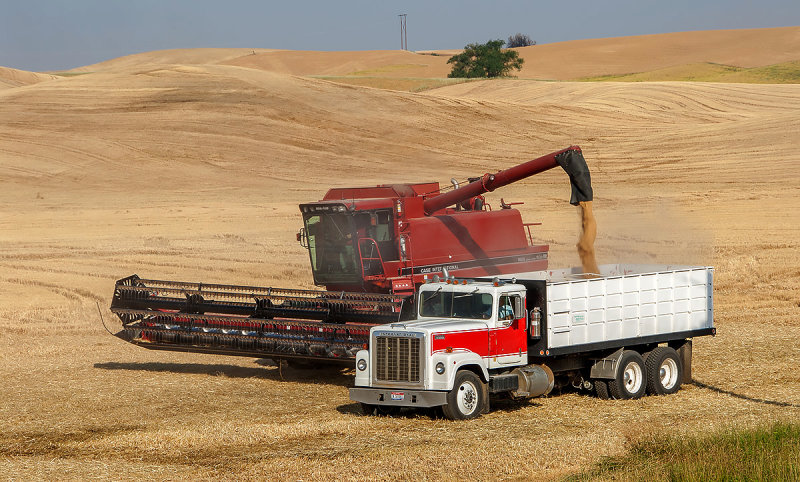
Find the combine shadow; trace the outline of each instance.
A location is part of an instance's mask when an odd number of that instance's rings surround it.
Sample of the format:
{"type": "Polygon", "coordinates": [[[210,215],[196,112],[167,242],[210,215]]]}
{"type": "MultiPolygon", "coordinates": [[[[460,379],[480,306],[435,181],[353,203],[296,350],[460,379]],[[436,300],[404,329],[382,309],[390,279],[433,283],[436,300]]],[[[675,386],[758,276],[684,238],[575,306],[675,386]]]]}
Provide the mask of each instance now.
{"type": "Polygon", "coordinates": [[[800,408],[800,404],[757,398],[738,393],[701,382],[693,379],[690,383],[698,387],[744,400],[756,403],[785,407],[800,408]]]}
{"type": "Polygon", "coordinates": [[[352,385],[352,377],[345,374],[343,369],[335,368],[318,368],[300,369],[277,365],[256,367],[243,367],[234,365],[220,364],[145,362],[131,362],[127,363],[115,362],[106,362],[104,363],[94,363],[94,368],[106,370],[116,370],[150,372],[156,373],[163,372],[182,374],[194,374],[244,379],[249,378],[254,378],[278,381],[345,386],[352,385]]]}

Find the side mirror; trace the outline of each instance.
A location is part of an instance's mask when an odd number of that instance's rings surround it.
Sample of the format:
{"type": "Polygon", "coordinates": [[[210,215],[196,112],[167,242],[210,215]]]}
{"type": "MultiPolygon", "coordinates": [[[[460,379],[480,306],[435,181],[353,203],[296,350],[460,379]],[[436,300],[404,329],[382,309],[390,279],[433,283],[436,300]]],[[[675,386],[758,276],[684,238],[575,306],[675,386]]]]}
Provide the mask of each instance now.
{"type": "Polygon", "coordinates": [[[523,299],[519,296],[515,296],[512,298],[513,302],[514,319],[518,319],[526,317],[526,313],[523,307],[523,299]]]}

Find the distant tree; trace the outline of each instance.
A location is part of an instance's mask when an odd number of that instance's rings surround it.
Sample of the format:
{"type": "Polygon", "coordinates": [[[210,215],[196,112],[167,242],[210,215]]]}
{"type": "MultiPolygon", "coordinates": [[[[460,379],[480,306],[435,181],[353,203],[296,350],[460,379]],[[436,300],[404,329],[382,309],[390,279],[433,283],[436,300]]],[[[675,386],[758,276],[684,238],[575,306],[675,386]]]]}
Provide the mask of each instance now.
{"type": "Polygon", "coordinates": [[[518,52],[511,50],[503,50],[504,40],[491,40],[484,44],[468,44],[462,53],[452,56],[447,63],[454,64],[448,78],[466,78],[495,77],[506,76],[513,69],[520,70],[524,60],[520,58],[518,52]]]}
{"type": "Polygon", "coordinates": [[[508,48],[512,48],[523,47],[529,46],[536,45],[536,41],[531,39],[528,35],[518,33],[509,37],[507,43],[508,48]]]}

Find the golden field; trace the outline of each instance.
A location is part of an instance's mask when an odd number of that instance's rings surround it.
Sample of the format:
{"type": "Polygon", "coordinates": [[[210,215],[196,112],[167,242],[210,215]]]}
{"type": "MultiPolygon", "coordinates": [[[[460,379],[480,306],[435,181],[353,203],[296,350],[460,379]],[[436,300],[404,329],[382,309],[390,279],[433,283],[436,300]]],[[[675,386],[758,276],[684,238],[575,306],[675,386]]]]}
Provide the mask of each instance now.
{"type": "MultiPolygon", "coordinates": [[[[400,52],[304,53],[250,49],[200,49],[142,54],[76,70],[64,77],[0,69],[0,324],[0,474],[8,478],[307,479],[556,478],[580,470],[653,434],[701,434],[718,429],[798,420],[800,413],[800,250],[800,85],[680,82],[542,82],[526,78],[454,83],[416,93],[344,84],[310,76],[441,79],[447,57],[400,52]],[[498,401],[490,414],[471,422],[452,422],[410,413],[393,418],[363,417],[348,399],[349,371],[301,371],[254,363],[253,359],[149,351],[123,343],[103,330],[97,305],[111,330],[120,326],[108,310],[114,280],[135,273],[147,278],[313,288],[306,252],[294,240],[301,221],[297,204],[320,199],[329,187],[399,182],[440,181],[495,171],[573,144],[582,146],[594,180],[598,262],[702,263],[716,267],[715,315],[718,336],[695,340],[693,376],[708,387],[689,385],[674,396],[608,402],[572,391],[520,404],[498,401]]],[[[520,201],[525,220],[544,223],[534,235],[551,246],[551,267],[576,265],[579,216],[569,202],[569,184],[563,172],[552,170],[490,194],[489,202],[520,201]]],[[[696,33],[663,35],[661,46],[692,45],[672,66],[711,61],[748,68],[800,60],[800,28],[745,31],[789,46],[780,55],[755,52],[696,33]]],[[[612,65],[581,51],[608,48],[609,39],[572,43],[582,68],[556,74],[543,68],[544,78],[558,79],[659,70],[652,57],[621,49],[612,65]]],[[[547,47],[569,56],[567,43],[547,47]]],[[[649,37],[615,44],[642,45],[649,37]]]]}

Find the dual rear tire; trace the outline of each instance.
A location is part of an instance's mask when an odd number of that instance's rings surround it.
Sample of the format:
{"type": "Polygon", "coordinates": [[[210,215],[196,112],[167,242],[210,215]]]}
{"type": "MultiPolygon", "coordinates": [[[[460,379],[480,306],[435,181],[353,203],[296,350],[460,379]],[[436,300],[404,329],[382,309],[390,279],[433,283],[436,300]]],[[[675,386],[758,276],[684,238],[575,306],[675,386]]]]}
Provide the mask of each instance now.
{"type": "Polygon", "coordinates": [[[652,395],[665,395],[677,392],[680,388],[683,378],[683,368],[681,360],[677,352],[673,348],[667,347],[657,347],[646,355],[645,360],[646,369],[648,374],[647,392],[652,395]]]}
{"type": "Polygon", "coordinates": [[[643,356],[633,350],[624,350],[616,368],[615,377],[609,380],[597,379],[593,381],[597,395],[600,399],[639,399],[647,393],[654,395],[663,395],[677,392],[680,387],[683,375],[683,368],[679,357],[676,351],[669,347],[658,347],[643,356]]]}

